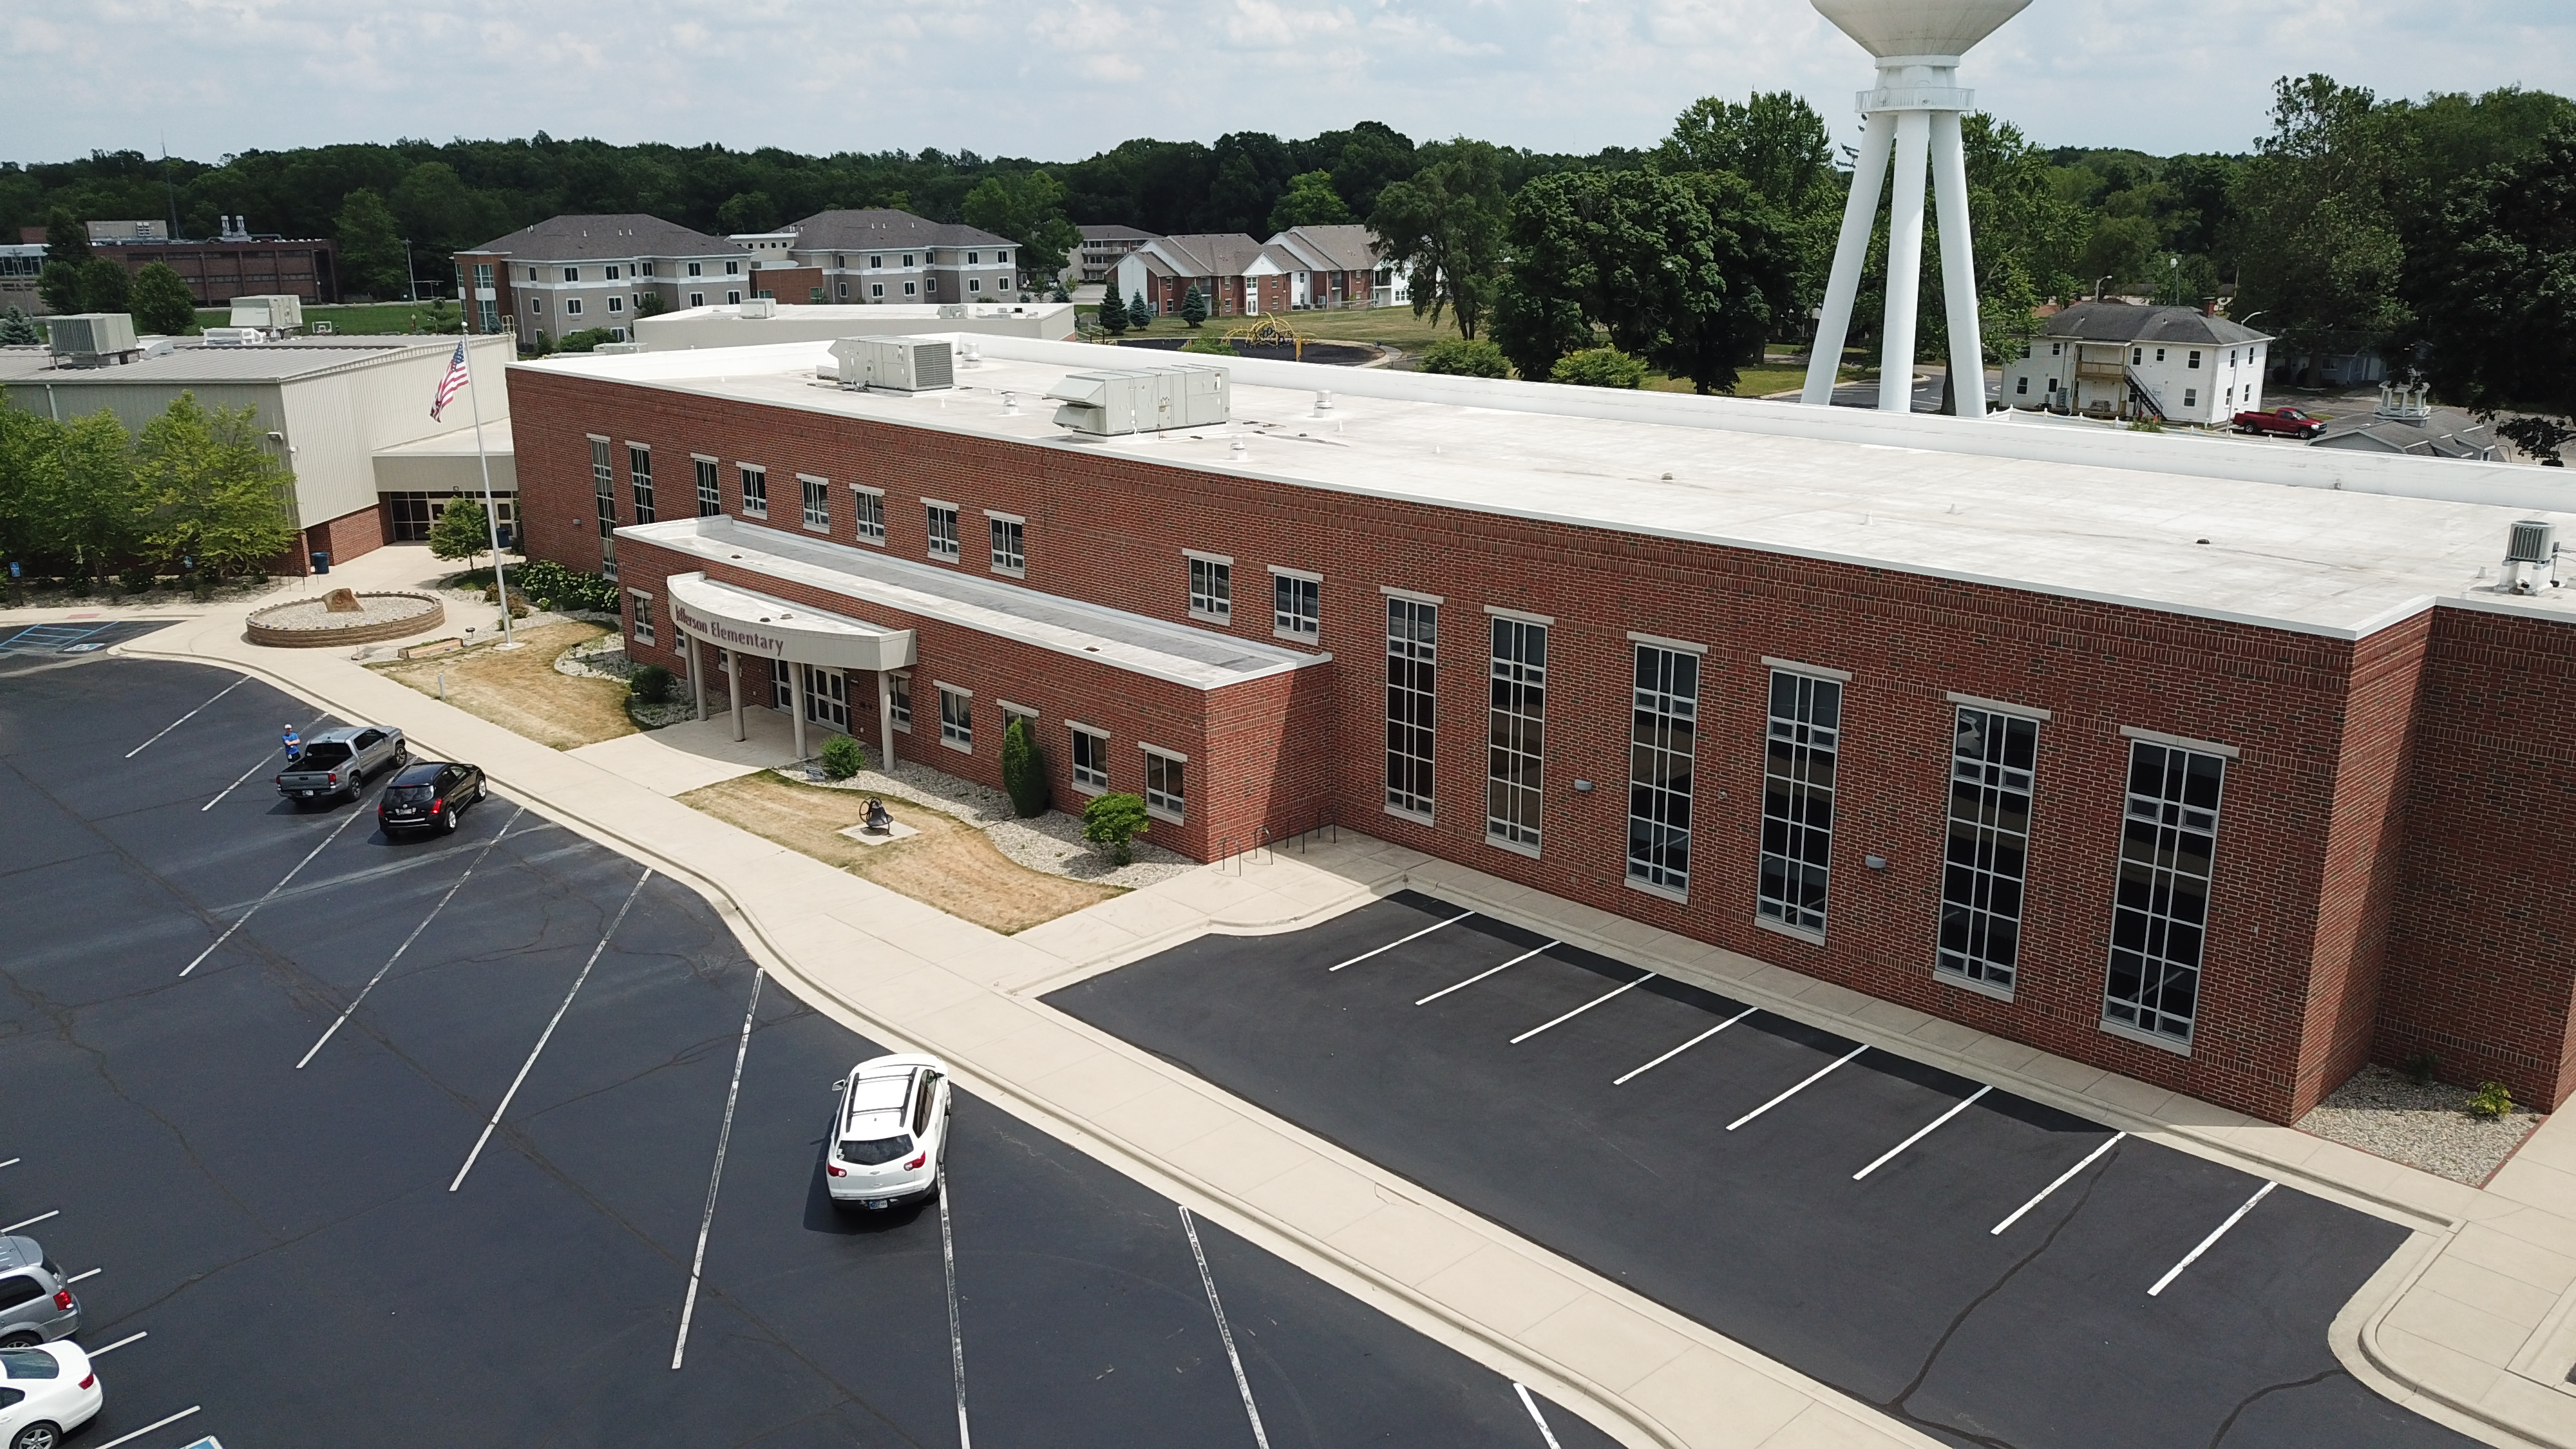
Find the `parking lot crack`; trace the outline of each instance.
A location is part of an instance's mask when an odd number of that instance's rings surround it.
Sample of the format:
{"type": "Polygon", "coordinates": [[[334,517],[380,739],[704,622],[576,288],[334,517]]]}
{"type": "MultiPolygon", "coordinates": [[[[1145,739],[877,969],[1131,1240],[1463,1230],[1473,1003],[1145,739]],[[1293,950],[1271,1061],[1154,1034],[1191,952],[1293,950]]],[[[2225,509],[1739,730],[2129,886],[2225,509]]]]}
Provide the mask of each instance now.
{"type": "Polygon", "coordinates": [[[2337,1365],[2305,1378],[2266,1385],[2248,1394],[2234,1405],[2208,1441],[2208,1449],[2217,1449],[2232,1431],[2240,1416],[2256,1402],[2276,1393],[2311,1387],[2337,1377],[2348,1376],[2348,1371],[2337,1365]]]}

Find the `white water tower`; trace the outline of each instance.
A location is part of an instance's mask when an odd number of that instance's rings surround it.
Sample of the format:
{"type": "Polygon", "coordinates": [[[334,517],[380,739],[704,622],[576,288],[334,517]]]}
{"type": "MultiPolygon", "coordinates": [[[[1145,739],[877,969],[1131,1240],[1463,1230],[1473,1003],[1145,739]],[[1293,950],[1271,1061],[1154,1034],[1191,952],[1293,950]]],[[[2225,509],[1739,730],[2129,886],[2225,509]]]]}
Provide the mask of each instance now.
{"type": "Polygon", "coordinates": [[[1973,93],[1956,86],[1956,70],[1966,52],[2026,7],[2031,0],[1810,0],[1815,9],[1872,54],[1878,65],[1878,85],[1857,97],[1865,128],[1801,401],[1829,406],[1890,157],[1894,157],[1879,410],[1910,412],[1927,164],[1938,216],[1955,413],[1973,417],[1984,415],[1983,368],[1960,115],[1973,104],[1973,93]]]}

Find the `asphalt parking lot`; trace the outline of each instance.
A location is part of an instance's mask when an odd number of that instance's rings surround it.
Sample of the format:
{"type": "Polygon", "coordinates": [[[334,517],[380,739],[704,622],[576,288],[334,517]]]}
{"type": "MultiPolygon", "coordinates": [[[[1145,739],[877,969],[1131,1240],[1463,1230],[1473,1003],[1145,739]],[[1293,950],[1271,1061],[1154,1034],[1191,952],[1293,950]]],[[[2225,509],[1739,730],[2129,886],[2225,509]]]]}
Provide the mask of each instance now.
{"type": "Polygon", "coordinates": [[[1586,1423],[962,1092],[943,1205],[849,1217],[827,1204],[819,1159],[835,1079],[877,1049],[761,977],[696,895],[498,795],[440,840],[388,842],[366,806],[295,809],[268,787],[280,724],[327,725],[265,685],[201,668],[53,652],[0,672],[0,1101],[0,1213],[77,1273],[109,1406],[73,1445],[171,1449],[213,1433],[232,1446],[368,1443],[950,1445],[1212,1445],[1487,1444],[1589,1449],[1612,1442],[1586,1423]]]}
{"type": "Polygon", "coordinates": [[[2459,1446],[2472,1442],[2384,1401],[2342,1370],[2326,1343],[2328,1322],[2407,1235],[2401,1226],[2100,1125],[1407,892],[1291,935],[1205,938],[1050,994],[1049,1001],[1812,1376],[1958,1445],[2054,1447],[2459,1446]]]}

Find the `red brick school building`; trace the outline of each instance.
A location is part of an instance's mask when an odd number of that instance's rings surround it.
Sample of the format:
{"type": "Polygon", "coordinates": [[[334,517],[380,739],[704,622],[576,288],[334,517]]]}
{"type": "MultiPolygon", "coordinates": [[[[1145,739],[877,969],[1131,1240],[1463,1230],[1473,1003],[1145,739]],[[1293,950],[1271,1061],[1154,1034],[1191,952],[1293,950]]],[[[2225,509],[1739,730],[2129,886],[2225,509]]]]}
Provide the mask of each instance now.
{"type": "Polygon", "coordinates": [[[1107,789],[1145,797],[1156,842],[1206,860],[1332,821],[1802,973],[2274,1120],[2294,1120],[2364,1063],[2435,1053],[2445,1078],[2500,1081],[2543,1108],[2569,1095],[2576,903],[2561,845],[2575,800],[2576,606],[2557,585],[2546,479],[2534,470],[2011,421],[1931,418],[1253,361],[1135,379],[1133,351],[986,337],[949,386],[852,388],[821,343],[568,360],[516,367],[510,379],[526,540],[533,555],[618,577],[633,657],[670,666],[709,708],[778,708],[919,762],[997,786],[1006,720],[1030,718],[1062,809],[1107,789]]]}

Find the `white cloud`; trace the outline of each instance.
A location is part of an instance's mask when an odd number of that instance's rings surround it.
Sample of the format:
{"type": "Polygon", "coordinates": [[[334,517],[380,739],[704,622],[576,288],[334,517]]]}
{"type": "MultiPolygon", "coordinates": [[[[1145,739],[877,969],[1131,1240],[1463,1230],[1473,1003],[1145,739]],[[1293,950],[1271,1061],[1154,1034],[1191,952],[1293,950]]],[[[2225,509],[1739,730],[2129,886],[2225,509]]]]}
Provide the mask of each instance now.
{"type": "MultiPolygon", "coordinates": [[[[107,0],[14,16],[11,151],[18,160],[53,160],[100,148],[171,149],[193,155],[406,136],[576,136],[818,150],[939,148],[1071,160],[1135,136],[1206,139],[1239,128],[1296,136],[1375,117],[1421,139],[1465,133],[1548,151],[1651,144],[1694,97],[1781,88],[1805,93],[1848,136],[1850,95],[1871,80],[1865,56],[1797,0],[1057,0],[954,0],[943,8],[843,14],[782,0],[708,8],[662,0],[428,1],[401,8],[341,0],[107,0]]],[[[2314,69],[2397,96],[2507,84],[2576,92],[2576,7],[2559,0],[2469,0],[2427,9],[2360,0],[2279,0],[2257,12],[2227,0],[2182,0],[2147,8],[2105,0],[2051,0],[2022,14],[1973,54],[1963,78],[1991,108],[2043,143],[2135,146],[2150,151],[2245,148],[2261,132],[2274,76],[2314,69]]]]}

